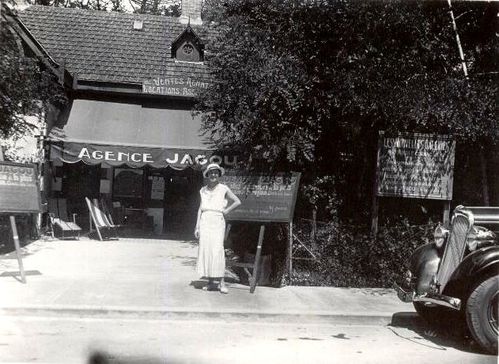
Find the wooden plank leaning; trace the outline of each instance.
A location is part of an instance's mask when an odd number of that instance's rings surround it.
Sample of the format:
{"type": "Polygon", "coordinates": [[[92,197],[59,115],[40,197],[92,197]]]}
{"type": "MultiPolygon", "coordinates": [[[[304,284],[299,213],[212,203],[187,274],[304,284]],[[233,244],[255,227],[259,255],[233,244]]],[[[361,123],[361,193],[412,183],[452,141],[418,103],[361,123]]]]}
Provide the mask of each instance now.
{"type": "MultiPolygon", "coordinates": [[[[263,244],[265,229],[265,225],[261,223],[255,258],[253,263],[239,262],[228,261],[227,264],[228,267],[238,267],[243,268],[248,276],[249,280],[250,288],[250,293],[254,293],[256,286],[258,282],[258,274],[260,267],[261,253],[263,244]],[[251,273],[248,271],[251,270],[251,273]]],[[[231,228],[231,224],[228,224],[225,235],[225,239],[227,239],[231,228]]]]}

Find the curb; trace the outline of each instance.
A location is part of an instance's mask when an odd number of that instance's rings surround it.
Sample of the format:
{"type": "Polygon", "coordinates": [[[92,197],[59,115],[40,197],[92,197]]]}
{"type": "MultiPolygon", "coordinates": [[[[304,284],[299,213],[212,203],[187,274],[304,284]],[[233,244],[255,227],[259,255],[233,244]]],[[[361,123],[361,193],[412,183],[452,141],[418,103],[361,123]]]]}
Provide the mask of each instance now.
{"type": "Polygon", "coordinates": [[[414,312],[364,312],[360,314],[353,312],[309,311],[311,312],[285,311],[280,312],[247,310],[220,310],[214,311],[199,309],[143,307],[86,306],[20,306],[16,307],[0,307],[0,316],[48,317],[69,318],[119,319],[156,320],[173,320],[196,321],[211,320],[231,322],[310,324],[384,326],[420,327],[425,325],[424,321],[414,312]]]}

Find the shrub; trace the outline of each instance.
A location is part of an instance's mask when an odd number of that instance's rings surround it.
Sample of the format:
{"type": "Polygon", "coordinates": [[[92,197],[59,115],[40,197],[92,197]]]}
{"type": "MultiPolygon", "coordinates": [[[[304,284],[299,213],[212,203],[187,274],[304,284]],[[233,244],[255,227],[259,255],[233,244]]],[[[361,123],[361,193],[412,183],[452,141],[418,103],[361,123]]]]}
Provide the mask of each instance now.
{"type": "MultiPolygon", "coordinates": [[[[371,237],[367,227],[337,225],[332,223],[318,225],[315,244],[307,236],[307,228],[302,226],[297,235],[302,237],[302,241],[317,258],[313,260],[303,260],[297,259],[292,262],[294,266],[291,283],[295,285],[323,285],[341,287],[390,287],[395,281],[399,281],[407,268],[407,259],[412,251],[417,247],[427,242],[433,231],[435,225],[431,222],[425,225],[409,225],[406,220],[389,226],[381,228],[376,238],[371,237]]],[[[309,253],[306,259],[310,259],[311,255],[309,253]]],[[[304,252],[305,248],[298,251],[304,252]]],[[[301,257],[295,255],[296,259],[301,257]]],[[[301,254],[303,258],[306,254],[301,254]]]]}

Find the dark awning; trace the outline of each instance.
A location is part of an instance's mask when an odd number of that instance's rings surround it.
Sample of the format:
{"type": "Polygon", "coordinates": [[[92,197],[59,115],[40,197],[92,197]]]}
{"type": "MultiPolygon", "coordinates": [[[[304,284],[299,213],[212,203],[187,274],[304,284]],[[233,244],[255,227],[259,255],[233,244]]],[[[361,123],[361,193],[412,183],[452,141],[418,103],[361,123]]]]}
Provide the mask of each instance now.
{"type": "Polygon", "coordinates": [[[53,128],[49,135],[51,149],[50,160],[59,159],[64,162],[71,163],[82,161],[88,164],[102,164],[112,166],[127,165],[133,167],[140,167],[147,165],[158,168],[169,166],[175,168],[200,167],[212,161],[228,165],[234,164],[235,160],[231,157],[219,155],[210,150],[200,134],[201,121],[200,117],[193,117],[189,110],[179,109],[169,109],[145,107],[141,105],[89,100],[74,100],[67,119],[63,125],[53,128]]]}

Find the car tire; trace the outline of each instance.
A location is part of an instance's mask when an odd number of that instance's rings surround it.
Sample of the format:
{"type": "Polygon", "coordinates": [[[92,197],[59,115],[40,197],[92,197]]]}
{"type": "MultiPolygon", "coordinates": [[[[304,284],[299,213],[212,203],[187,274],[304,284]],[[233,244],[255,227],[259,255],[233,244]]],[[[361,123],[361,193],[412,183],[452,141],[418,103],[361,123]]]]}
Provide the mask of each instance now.
{"type": "Polygon", "coordinates": [[[497,321],[499,290],[499,276],[494,276],[482,281],[475,286],[468,299],[466,306],[466,320],[470,331],[473,337],[484,349],[493,354],[497,354],[498,350],[498,325],[497,321]]]}

